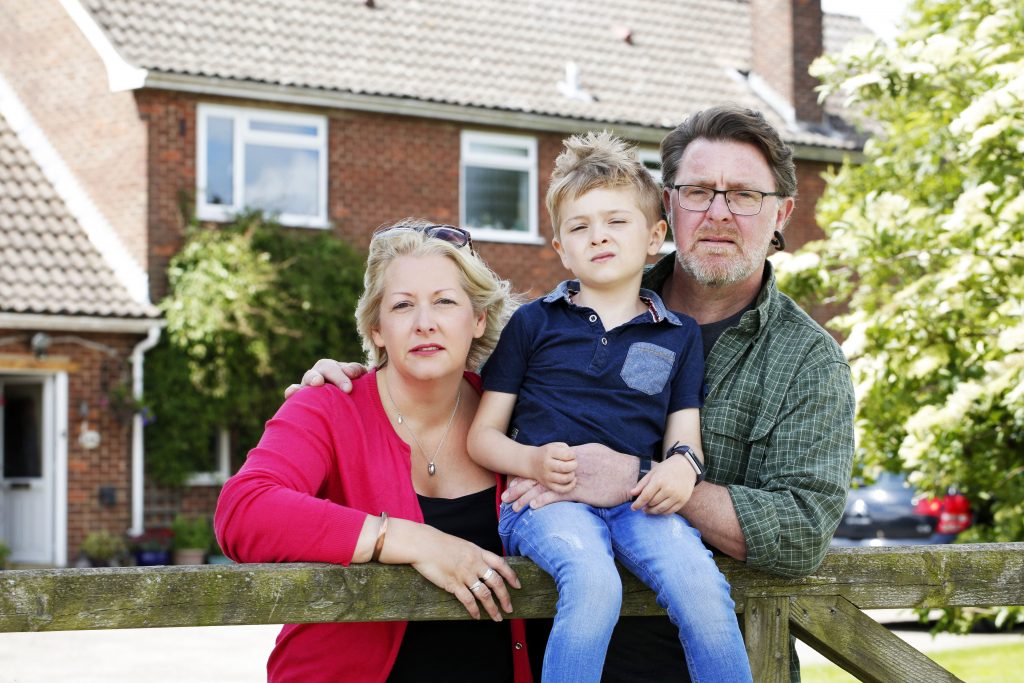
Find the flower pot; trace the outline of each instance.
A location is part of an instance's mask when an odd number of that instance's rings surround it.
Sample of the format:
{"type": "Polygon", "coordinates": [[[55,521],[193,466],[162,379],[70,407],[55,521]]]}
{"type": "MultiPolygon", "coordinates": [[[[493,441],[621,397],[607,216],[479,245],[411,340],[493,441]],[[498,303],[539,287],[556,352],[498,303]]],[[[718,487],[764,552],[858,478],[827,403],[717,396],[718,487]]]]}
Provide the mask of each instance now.
{"type": "Polygon", "coordinates": [[[179,565],[198,565],[205,564],[205,549],[187,549],[179,549],[174,551],[174,564],[179,565]]]}
{"type": "Polygon", "coordinates": [[[134,553],[137,566],[154,566],[167,565],[171,564],[172,559],[170,550],[139,550],[134,553]]]}

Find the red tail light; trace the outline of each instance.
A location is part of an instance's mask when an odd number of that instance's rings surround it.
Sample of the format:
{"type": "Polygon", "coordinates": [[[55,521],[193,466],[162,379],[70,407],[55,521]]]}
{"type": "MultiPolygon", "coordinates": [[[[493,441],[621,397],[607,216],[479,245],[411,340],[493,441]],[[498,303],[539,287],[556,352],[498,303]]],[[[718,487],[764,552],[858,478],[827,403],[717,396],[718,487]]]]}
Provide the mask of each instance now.
{"type": "Polygon", "coordinates": [[[952,494],[944,497],[941,511],[936,531],[941,534],[957,534],[968,528],[972,522],[972,516],[967,498],[961,494],[952,494]]]}
{"type": "Polygon", "coordinates": [[[939,517],[943,507],[942,500],[932,497],[921,497],[916,503],[914,509],[915,514],[934,517],[939,517]]]}

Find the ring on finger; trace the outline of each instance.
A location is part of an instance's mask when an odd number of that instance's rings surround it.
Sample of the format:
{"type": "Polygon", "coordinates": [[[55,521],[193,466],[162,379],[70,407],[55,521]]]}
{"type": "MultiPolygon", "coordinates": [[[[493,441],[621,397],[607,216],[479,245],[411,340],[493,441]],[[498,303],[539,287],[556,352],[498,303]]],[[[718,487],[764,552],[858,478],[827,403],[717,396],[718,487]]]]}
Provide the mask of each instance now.
{"type": "Polygon", "coordinates": [[[484,586],[484,585],[483,581],[479,580],[470,586],[469,587],[470,592],[474,592],[478,589],[484,586]]]}
{"type": "Polygon", "coordinates": [[[494,568],[488,567],[487,571],[480,577],[481,581],[485,582],[485,583],[493,577],[495,573],[494,568]]]}

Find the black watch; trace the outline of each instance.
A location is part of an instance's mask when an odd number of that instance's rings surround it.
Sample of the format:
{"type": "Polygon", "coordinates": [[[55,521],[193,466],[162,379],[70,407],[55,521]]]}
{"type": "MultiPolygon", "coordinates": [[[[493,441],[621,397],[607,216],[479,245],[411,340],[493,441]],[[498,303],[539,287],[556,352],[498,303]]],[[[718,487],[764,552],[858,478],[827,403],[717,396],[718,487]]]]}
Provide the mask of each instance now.
{"type": "Polygon", "coordinates": [[[665,460],[677,454],[682,456],[687,459],[696,472],[696,477],[695,486],[705,480],[706,476],[706,467],[699,459],[694,451],[690,446],[681,444],[677,441],[666,453],[665,460]]]}
{"type": "Polygon", "coordinates": [[[638,482],[651,471],[652,465],[652,458],[649,456],[642,456],[638,456],[639,460],[639,468],[637,482],[638,482]]]}

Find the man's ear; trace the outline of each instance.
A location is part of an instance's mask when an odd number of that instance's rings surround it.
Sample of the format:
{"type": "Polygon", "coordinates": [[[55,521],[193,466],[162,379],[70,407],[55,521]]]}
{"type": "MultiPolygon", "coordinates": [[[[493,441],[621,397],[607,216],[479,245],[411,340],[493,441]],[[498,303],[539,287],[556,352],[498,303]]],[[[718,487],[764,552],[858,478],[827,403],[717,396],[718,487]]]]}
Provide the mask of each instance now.
{"type": "Polygon", "coordinates": [[[778,204],[777,212],[775,222],[775,230],[784,231],[784,230],[795,208],[795,199],[792,197],[784,197],[778,204]]]}
{"type": "Polygon", "coordinates": [[[665,220],[659,220],[651,229],[650,242],[647,250],[649,255],[654,255],[658,254],[665,240],[667,232],[667,224],[665,220]]]}

